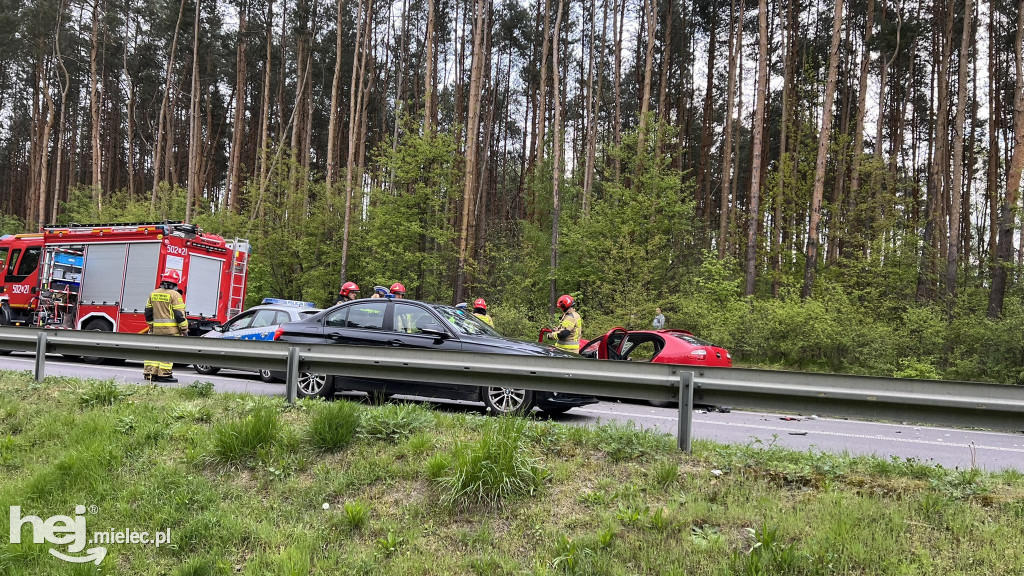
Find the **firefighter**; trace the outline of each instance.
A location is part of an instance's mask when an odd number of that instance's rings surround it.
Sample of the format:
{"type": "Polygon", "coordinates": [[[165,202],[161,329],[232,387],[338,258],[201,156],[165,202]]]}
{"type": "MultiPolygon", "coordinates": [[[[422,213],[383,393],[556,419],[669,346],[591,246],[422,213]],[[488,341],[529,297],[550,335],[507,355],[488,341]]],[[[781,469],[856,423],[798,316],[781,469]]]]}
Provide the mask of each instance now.
{"type": "Polygon", "coordinates": [[[546,337],[556,340],[555,347],[570,352],[579,352],[582,329],[582,318],[575,309],[575,301],[573,297],[567,294],[561,296],[557,302],[557,306],[564,313],[557,326],[546,337]]]}
{"type": "MultiPolygon", "coordinates": [[[[185,303],[177,289],[180,279],[180,273],[175,270],[166,270],[162,276],[160,286],[150,294],[145,309],[145,317],[148,325],[150,334],[183,336],[187,334],[188,324],[185,314],[185,303]]],[[[172,376],[173,363],[151,360],[145,360],[144,365],[144,377],[149,381],[174,383],[178,380],[172,376]]]]}
{"type": "Polygon", "coordinates": [[[395,295],[395,299],[405,299],[406,289],[403,284],[397,282],[392,284],[390,288],[390,292],[395,295]]]}
{"type": "Polygon", "coordinates": [[[356,283],[349,281],[343,284],[339,293],[336,303],[339,303],[345,301],[354,300],[359,298],[359,294],[360,288],[356,283]]]}
{"type": "Polygon", "coordinates": [[[487,312],[487,306],[486,301],[482,298],[477,298],[474,302],[474,315],[482,321],[492,328],[494,328],[494,324],[492,319],[487,312]]]}

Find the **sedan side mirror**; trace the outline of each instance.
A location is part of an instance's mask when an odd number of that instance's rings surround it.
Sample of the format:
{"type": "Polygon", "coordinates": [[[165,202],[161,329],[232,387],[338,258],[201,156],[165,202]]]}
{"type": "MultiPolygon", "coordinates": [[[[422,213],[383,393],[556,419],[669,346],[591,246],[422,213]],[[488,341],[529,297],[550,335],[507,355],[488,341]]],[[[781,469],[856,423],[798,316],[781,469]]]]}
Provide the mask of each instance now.
{"type": "Polygon", "coordinates": [[[223,325],[214,325],[212,329],[216,332],[223,333],[225,330],[225,326],[223,325]]]}
{"type": "Polygon", "coordinates": [[[438,325],[430,325],[432,326],[422,329],[422,333],[428,335],[432,336],[439,340],[444,340],[450,338],[449,334],[438,325]]]}

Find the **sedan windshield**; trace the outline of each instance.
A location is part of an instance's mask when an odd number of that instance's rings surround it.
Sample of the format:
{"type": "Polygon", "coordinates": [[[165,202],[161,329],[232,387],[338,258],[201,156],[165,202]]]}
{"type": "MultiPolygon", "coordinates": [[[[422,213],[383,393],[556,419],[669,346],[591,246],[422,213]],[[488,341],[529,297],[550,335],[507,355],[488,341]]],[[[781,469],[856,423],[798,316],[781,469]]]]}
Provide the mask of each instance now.
{"type": "Polygon", "coordinates": [[[479,335],[500,338],[500,334],[478,319],[470,312],[450,306],[434,305],[433,308],[437,312],[447,321],[448,325],[461,335],[479,335]]]}

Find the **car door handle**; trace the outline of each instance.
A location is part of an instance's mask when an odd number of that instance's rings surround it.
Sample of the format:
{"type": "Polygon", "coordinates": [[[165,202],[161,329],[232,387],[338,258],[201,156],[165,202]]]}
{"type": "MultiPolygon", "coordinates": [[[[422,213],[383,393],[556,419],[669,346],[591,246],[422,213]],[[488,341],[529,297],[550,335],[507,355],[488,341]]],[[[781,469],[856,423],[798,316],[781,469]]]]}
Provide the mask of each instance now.
{"type": "Polygon", "coordinates": [[[392,339],[388,341],[389,346],[390,345],[396,347],[402,346],[405,343],[400,339],[392,339]]]}
{"type": "Polygon", "coordinates": [[[334,341],[337,341],[342,339],[342,334],[332,333],[331,334],[327,334],[327,338],[334,341]]]}

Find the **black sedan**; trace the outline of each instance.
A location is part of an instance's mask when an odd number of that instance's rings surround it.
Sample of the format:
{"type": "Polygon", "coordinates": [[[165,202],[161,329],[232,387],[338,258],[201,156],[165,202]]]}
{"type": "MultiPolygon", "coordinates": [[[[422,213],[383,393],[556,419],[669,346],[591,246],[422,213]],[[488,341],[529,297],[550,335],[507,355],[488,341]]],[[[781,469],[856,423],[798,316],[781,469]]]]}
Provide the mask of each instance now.
{"type": "MultiPolygon", "coordinates": [[[[281,324],[278,340],[306,344],[328,344],[446,350],[522,355],[573,356],[549,346],[505,338],[471,314],[455,307],[407,300],[377,299],[362,299],[341,304],[303,320],[281,324]]],[[[299,383],[298,395],[302,397],[316,396],[331,397],[337,391],[353,390],[385,395],[399,394],[481,402],[494,413],[528,412],[535,406],[547,414],[561,414],[573,408],[598,402],[592,397],[496,387],[477,387],[461,385],[441,385],[434,383],[389,381],[347,377],[338,375],[324,378],[308,378],[299,383]]]]}

